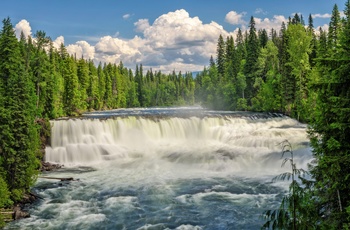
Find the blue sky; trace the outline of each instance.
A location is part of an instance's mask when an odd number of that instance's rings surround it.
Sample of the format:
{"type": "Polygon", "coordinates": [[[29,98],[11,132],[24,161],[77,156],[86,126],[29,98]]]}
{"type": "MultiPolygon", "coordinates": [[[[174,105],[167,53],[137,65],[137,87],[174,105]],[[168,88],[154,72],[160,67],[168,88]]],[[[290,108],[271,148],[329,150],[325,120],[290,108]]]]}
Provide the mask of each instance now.
{"type": "Polygon", "coordinates": [[[255,16],[257,28],[279,29],[282,22],[295,13],[303,14],[305,21],[310,13],[314,16],[314,26],[321,26],[326,29],[333,6],[337,4],[340,10],[344,9],[345,0],[247,0],[243,1],[233,0],[128,0],[121,1],[117,0],[59,0],[48,1],[40,0],[11,0],[0,3],[0,15],[1,19],[9,16],[17,32],[24,31],[26,35],[34,35],[37,30],[42,30],[58,44],[63,42],[67,48],[68,52],[93,59],[97,62],[114,62],[119,63],[120,59],[127,66],[132,68],[141,63],[147,68],[165,71],[195,71],[202,70],[207,63],[211,55],[215,56],[217,38],[221,34],[225,36],[231,35],[235,36],[237,28],[247,29],[247,23],[251,16],[255,16]]]}

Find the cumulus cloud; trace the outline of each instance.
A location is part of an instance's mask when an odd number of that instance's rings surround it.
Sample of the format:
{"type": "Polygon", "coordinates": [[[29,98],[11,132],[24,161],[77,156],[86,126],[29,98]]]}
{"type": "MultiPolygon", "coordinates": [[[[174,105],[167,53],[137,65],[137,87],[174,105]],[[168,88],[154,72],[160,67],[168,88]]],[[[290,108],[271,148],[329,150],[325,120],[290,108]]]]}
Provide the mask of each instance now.
{"type": "Polygon", "coordinates": [[[57,37],[54,41],[53,39],[53,46],[57,49],[59,49],[62,43],[63,45],[64,43],[64,37],[62,36],[57,37]]]}
{"type": "Polygon", "coordinates": [[[223,27],[215,22],[205,24],[197,17],[191,17],[186,10],[181,9],[176,11],[161,15],[151,24],[148,19],[141,19],[134,23],[135,30],[143,34],[140,36],[136,36],[131,39],[123,39],[110,36],[103,37],[95,46],[95,61],[112,62],[118,63],[121,59],[125,66],[134,67],[135,64],[142,63],[145,69],[151,67],[155,70],[160,70],[164,72],[169,72],[175,69],[180,71],[197,71],[202,69],[205,64],[206,66],[211,55],[215,56],[217,40],[221,33],[224,37],[234,34],[225,31],[223,27]]]}
{"type": "Polygon", "coordinates": [[[331,14],[327,13],[325,14],[312,14],[312,17],[315,18],[331,18],[331,14]]]}
{"type": "Polygon", "coordinates": [[[267,18],[261,19],[263,18],[254,18],[257,30],[261,29],[265,29],[268,31],[272,29],[278,30],[281,28],[282,22],[286,22],[285,23],[289,20],[288,19],[281,15],[276,15],[271,19],[267,18]]]}
{"type": "MultiPolygon", "coordinates": [[[[97,40],[95,45],[92,45],[80,38],[78,42],[66,46],[68,53],[75,54],[77,58],[83,57],[87,59],[93,59],[95,63],[101,62],[114,63],[118,63],[121,61],[129,68],[134,68],[136,64],[143,64],[145,70],[150,68],[164,72],[170,72],[174,70],[183,72],[190,71],[199,71],[209,63],[210,55],[215,57],[218,38],[220,34],[225,38],[231,35],[235,37],[237,32],[238,28],[230,32],[225,30],[223,26],[213,21],[209,23],[205,23],[198,17],[190,16],[186,10],[182,9],[161,15],[152,22],[147,19],[139,19],[134,24],[134,29],[139,33],[138,36],[128,39],[120,38],[117,34],[102,37],[97,40]]],[[[269,30],[270,28],[280,29],[281,23],[288,20],[283,16],[277,15],[272,18],[255,18],[257,29],[264,28],[269,30]]],[[[244,31],[247,25],[244,19],[245,12],[239,13],[232,11],[226,15],[226,21],[232,24],[237,24],[244,31]]],[[[64,37],[60,36],[53,41],[54,47],[59,48],[62,43],[64,44],[64,37]]],[[[26,32],[30,33],[29,24],[22,23],[18,28],[27,28],[26,32]]]]}
{"type": "Polygon", "coordinates": [[[150,25],[148,19],[139,19],[138,21],[134,23],[135,28],[136,26],[135,31],[138,32],[144,32],[148,27],[149,29],[150,25]]]}
{"type": "Polygon", "coordinates": [[[325,24],[321,26],[318,26],[315,30],[316,35],[320,35],[320,29],[322,28],[323,31],[328,31],[329,29],[329,24],[325,24]]]}
{"type": "Polygon", "coordinates": [[[85,59],[94,59],[95,52],[95,48],[85,41],[79,41],[74,44],[71,44],[66,47],[68,53],[74,55],[76,55],[77,58],[81,58],[82,57],[85,59]]]}
{"type": "Polygon", "coordinates": [[[32,32],[31,31],[31,27],[28,21],[24,19],[22,20],[18,23],[15,26],[15,33],[17,38],[19,39],[21,34],[22,31],[24,35],[27,39],[28,36],[31,36],[32,32]]]}
{"type": "Polygon", "coordinates": [[[140,59],[141,53],[140,48],[144,42],[142,39],[136,36],[132,39],[128,40],[124,40],[119,38],[115,38],[110,36],[106,36],[101,38],[99,42],[95,46],[95,61],[101,62],[105,62],[118,63],[122,60],[125,65],[130,67],[136,63],[143,61],[140,59]]]}
{"type": "Polygon", "coordinates": [[[242,18],[246,15],[246,12],[238,13],[235,11],[230,11],[230,12],[226,14],[225,21],[233,25],[237,25],[244,24],[248,23],[242,18]]]}

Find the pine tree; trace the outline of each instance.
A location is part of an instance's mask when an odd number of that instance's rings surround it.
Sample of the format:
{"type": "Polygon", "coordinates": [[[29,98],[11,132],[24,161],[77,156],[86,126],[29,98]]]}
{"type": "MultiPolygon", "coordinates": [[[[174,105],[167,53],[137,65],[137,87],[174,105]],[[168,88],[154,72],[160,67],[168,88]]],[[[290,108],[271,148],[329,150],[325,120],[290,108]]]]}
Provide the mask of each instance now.
{"type": "MultiPolygon", "coordinates": [[[[349,142],[350,136],[350,74],[350,1],[347,0],[344,12],[346,16],[343,29],[339,36],[339,45],[332,59],[321,59],[320,62],[327,67],[323,77],[318,86],[318,93],[319,99],[316,110],[317,111],[311,123],[311,141],[314,152],[316,163],[311,170],[312,175],[315,180],[315,187],[316,205],[319,215],[323,217],[320,222],[320,229],[348,229],[350,225],[350,189],[348,185],[350,182],[349,172],[350,158],[350,146],[349,142]]],[[[333,42],[335,41],[333,36],[333,42]]]]}
{"type": "Polygon", "coordinates": [[[97,69],[98,83],[98,109],[100,109],[104,108],[105,103],[104,98],[106,86],[105,85],[105,79],[103,70],[102,63],[100,62],[97,69]]]}
{"type": "Polygon", "coordinates": [[[259,43],[258,38],[256,33],[255,22],[254,17],[251,17],[250,21],[249,30],[249,34],[247,42],[247,55],[246,62],[244,68],[244,73],[246,76],[247,86],[246,93],[246,97],[249,101],[255,94],[254,87],[253,87],[255,80],[256,64],[259,54],[259,43]]]}
{"type": "Polygon", "coordinates": [[[310,33],[312,37],[311,46],[311,52],[309,56],[310,64],[310,65],[312,68],[315,64],[314,58],[315,59],[317,55],[317,40],[316,35],[314,30],[313,19],[311,14],[310,13],[308,20],[308,25],[307,29],[308,33],[310,33]]]}
{"type": "Polygon", "coordinates": [[[294,77],[296,88],[296,96],[295,100],[296,110],[296,115],[298,119],[305,114],[305,105],[307,97],[307,87],[308,79],[307,77],[310,70],[309,54],[311,53],[311,45],[312,35],[307,32],[301,24],[290,24],[287,29],[288,37],[288,47],[287,51],[289,55],[289,60],[286,64],[291,67],[291,72],[294,77]]]}
{"type": "Polygon", "coordinates": [[[319,45],[317,51],[317,57],[324,57],[322,58],[326,57],[327,51],[327,35],[326,31],[324,31],[320,26],[319,32],[320,36],[319,34],[319,45]]]}
{"type": "Polygon", "coordinates": [[[88,64],[89,68],[88,85],[87,89],[88,101],[88,109],[90,110],[99,108],[98,101],[99,95],[98,88],[99,90],[99,85],[98,78],[97,69],[94,64],[92,60],[89,60],[88,64]]]}
{"type": "Polygon", "coordinates": [[[69,57],[64,60],[65,65],[65,68],[63,69],[64,85],[64,94],[63,98],[65,111],[67,115],[78,115],[81,111],[80,112],[81,107],[81,103],[80,98],[81,98],[79,90],[79,82],[77,74],[77,69],[76,64],[73,57],[69,57]]]}
{"type": "Polygon", "coordinates": [[[50,43],[50,39],[47,37],[45,32],[41,31],[37,31],[35,35],[35,40],[33,48],[34,48],[32,60],[30,60],[31,70],[33,74],[33,81],[35,85],[36,90],[37,100],[36,106],[39,113],[44,113],[47,97],[48,96],[46,91],[47,87],[46,83],[49,76],[48,68],[49,64],[49,59],[45,49],[47,48],[50,43]]]}
{"type": "Polygon", "coordinates": [[[260,47],[261,47],[265,48],[269,39],[268,36],[267,31],[264,29],[258,31],[259,43],[260,47]]]}
{"type": "Polygon", "coordinates": [[[286,26],[284,22],[282,22],[280,33],[280,44],[278,48],[279,48],[279,61],[280,61],[279,65],[281,77],[281,82],[282,104],[282,111],[289,115],[294,115],[292,114],[294,107],[293,109],[293,105],[295,98],[295,79],[291,74],[291,70],[292,72],[291,66],[286,64],[289,62],[290,56],[287,50],[288,48],[288,43],[289,39],[286,26]]]}
{"type": "Polygon", "coordinates": [[[218,40],[217,47],[217,61],[216,59],[218,73],[219,75],[219,82],[225,75],[225,43],[223,38],[222,35],[220,35],[218,40]]]}
{"type": "Polygon", "coordinates": [[[225,54],[226,59],[225,60],[225,81],[230,81],[228,82],[234,83],[236,76],[238,71],[235,68],[234,62],[235,60],[235,49],[234,40],[232,36],[228,37],[227,37],[226,43],[225,45],[226,49],[225,54]]]}
{"type": "Polygon", "coordinates": [[[35,121],[35,101],[34,87],[26,73],[20,53],[20,47],[14,32],[13,27],[9,18],[3,20],[3,28],[0,35],[0,96],[0,131],[0,170],[4,175],[5,181],[11,194],[12,201],[18,201],[34,182],[37,174],[38,162],[36,157],[38,153],[39,143],[38,130],[35,121]]]}
{"type": "Polygon", "coordinates": [[[79,82],[79,90],[81,106],[79,107],[83,110],[86,110],[87,106],[88,95],[87,94],[87,90],[89,83],[89,66],[87,61],[82,57],[82,58],[77,61],[77,74],[79,82]]]}
{"type": "Polygon", "coordinates": [[[330,20],[328,34],[328,47],[329,51],[333,53],[333,52],[337,47],[339,43],[339,38],[341,30],[341,25],[340,12],[339,12],[337,4],[335,4],[332,11],[332,15],[330,20]]]}

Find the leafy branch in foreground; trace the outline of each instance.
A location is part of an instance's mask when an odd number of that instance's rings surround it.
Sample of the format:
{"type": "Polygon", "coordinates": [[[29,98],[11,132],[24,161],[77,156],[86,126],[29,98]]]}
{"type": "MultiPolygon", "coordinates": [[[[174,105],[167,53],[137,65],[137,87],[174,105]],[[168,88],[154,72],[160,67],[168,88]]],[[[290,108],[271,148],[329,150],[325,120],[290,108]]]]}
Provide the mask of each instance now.
{"type": "Polygon", "coordinates": [[[282,158],[284,157],[282,164],[283,168],[288,162],[291,167],[291,172],[286,172],[279,175],[273,178],[273,182],[279,181],[292,180],[291,184],[289,186],[289,190],[288,194],[283,197],[280,207],[276,210],[268,210],[263,213],[263,216],[266,221],[262,227],[262,229],[314,229],[313,221],[305,221],[309,219],[309,212],[307,204],[310,197],[310,193],[307,193],[305,187],[302,187],[303,181],[308,182],[303,176],[308,173],[302,169],[298,169],[294,160],[294,155],[291,143],[287,140],[286,140],[279,144],[282,146],[282,158]],[[288,153],[291,157],[285,157],[288,153]]]}

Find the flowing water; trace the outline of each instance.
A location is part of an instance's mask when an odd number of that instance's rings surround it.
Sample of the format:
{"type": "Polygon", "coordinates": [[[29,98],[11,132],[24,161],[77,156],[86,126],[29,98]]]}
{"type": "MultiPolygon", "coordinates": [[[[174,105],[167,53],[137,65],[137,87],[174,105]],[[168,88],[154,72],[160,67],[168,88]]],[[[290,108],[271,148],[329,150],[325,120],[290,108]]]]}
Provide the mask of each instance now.
{"type": "Polygon", "coordinates": [[[63,182],[39,178],[33,191],[44,199],[29,207],[30,218],[11,223],[8,229],[149,229],[259,229],[264,221],[261,216],[264,210],[277,207],[282,197],[286,193],[288,184],[284,183],[271,183],[272,177],[291,169],[287,167],[281,168],[281,141],[288,140],[292,143],[297,167],[307,168],[307,164],[312,158],[308,143],[305,125],[282,115],[225,112],[213,112],[200,109],[186,108],[174,109],[147,109],[119,110],[86,114],[83,119],[69,119],[52,121],[52,132],[51,145],[46,150],[46,161],[64,164],[64,169],[49,174],[50,177],[74,177],[75,181],[63,182]]]}

